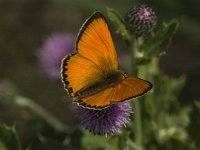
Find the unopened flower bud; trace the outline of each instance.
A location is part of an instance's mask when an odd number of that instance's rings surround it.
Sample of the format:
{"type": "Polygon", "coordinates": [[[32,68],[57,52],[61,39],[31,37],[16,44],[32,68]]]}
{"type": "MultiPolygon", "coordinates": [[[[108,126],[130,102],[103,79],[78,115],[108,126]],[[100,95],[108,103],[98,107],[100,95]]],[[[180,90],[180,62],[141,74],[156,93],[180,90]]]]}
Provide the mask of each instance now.
{"type": "Polygon", "coordinates": [[[128,11],[125,19],[127,27],[127,29],[137,37],[151,32],[155,27],[157,23],[155,12],[153,11],[151,7],[144,5],[139,5],[133,8],[128,11]]]}

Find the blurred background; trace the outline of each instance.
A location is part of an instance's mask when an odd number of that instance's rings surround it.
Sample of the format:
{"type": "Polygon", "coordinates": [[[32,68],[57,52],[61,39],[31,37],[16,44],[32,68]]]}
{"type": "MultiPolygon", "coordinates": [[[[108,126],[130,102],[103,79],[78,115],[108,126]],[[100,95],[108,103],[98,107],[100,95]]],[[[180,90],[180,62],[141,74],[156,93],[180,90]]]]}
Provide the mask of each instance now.
{"type": "MultiPolygon", "coordinates": [[[[69,50],[65,53],[72,52],[74,48],[71,43],[75,43],[75,38],[83,22],[96,10],[100,11],[106,15],[106,7],[111,7],[118,10],[124,16],[134,3],[146,3],[152,5],[157,14],[158,22],[165,20],[169,20],[176,17],[180,23],[180,27],[172,42],[167,54],[161,58],[159,64],[161,72],[175,77],[186,76],[186,83],[180,95],[179,99],[182,106],[192,104],[194,100],[200,100],[200,94],[199,90],[200,86],[200,21],[200,1],[196,0],[150,0],[146,1],[118,0],[27,0],[0,0],[0,93],[0,122],[3,122],[10,126],[14,125],[24,148],[32,145],[33,149],[40,149],[44,148],[39,144],[37,136],[42,142],[43,138],[41,133],[56,137],[57,139],[62,138],[63,134],[52,133],[51,127],[46,126],[42,124],[43,120],[35,119],[34,116],[27,113],[27,108],[37,112],[38,109],[45,109],[45,113],[49,113],[54,117],[52,122],[48,120],[54,126],[58,126],[61,130],[68,127],[73,130],[79,123],[76,115],[73,111],[73,106],[69,103],[61,81],[53,75],[49,75],[49,72],[44,69],[50,67],[42,64],[41,57],[43,57],[41,53],[42,49],[45,49],[45,44],[48,45],[47,39],[53,36],[57,36],[61,33],[66,35],[69,41],[69,50]],[[17,99],[14,101],[12,96],[16,94],[28,98],[35,103],[21,104],[17,99]],[[20,104],[26,106],[21,108],[20,104]],[[35,104],[40,106],[35,108],[35,104]]],[[[113,37],[118,51],[123,51],[124,47],[123,43],[117,42],[121,41],[119,36],[115,34],[113,29],[113,37]]],[[[47,64],[49,62],[48,58],[44,58],[47,64]]],[[[199,119],[197,115],[194,120],[199,119]]],[[[76,139],[73,144],[76,145],[76,139]]],[[[76,132],[80,132],[78,129],[76,132]]]]}

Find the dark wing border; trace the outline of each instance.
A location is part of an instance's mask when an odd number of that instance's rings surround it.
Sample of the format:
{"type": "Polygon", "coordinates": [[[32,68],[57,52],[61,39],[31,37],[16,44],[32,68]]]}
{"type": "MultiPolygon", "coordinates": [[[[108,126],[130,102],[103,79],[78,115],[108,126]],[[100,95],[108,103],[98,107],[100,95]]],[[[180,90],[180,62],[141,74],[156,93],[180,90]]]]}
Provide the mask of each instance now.
{"type": "MultiPolygon", "coordinates": [[[[85,30],[87,29],[91,22],[92,22],[96,19],[101,18],[107,23],[105,24],[108,24],[106,19],[102,13],[98,11],[95,12],[85,21],[80,29],[78,34],[77,37],[76,41],[76,45],[75,46],[77,51],[77,46],[79,42],[79,41],[81,38],[85,30]]],[[[110,31],[109,25],[108,28],[110,31]]]]}

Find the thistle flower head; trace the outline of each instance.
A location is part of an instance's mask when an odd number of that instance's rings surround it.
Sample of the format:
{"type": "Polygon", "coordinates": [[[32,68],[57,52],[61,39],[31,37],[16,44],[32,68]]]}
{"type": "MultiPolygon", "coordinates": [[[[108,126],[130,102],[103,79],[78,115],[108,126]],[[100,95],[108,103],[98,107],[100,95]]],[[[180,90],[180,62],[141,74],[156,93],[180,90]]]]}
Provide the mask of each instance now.
{"type": "Polygon", "coordinates": [[[125,19],[128,30],[132,33],[135,34],[136,37],[146,34],[152,31],[155,27],[157,23],[156,17],[155,13],[151,7],[144,5],[139,5],[133,8],[128,11],[125,19]]]}
{"type": "Polygon", "coordinates": [[[80,116],[80,119],[83,125],[93,133],[102,135],[113,134],[119,132],[121,127],[124,126],[125,126],[129,119],[130,115],[132,111],[131,106],[129,102],[122,102],[120,103],[114,104],[107,108],[100,110],[96,110],[88,109],[80,107],[78,111],[80,116]]]}
{"type": "Polygon", "coordinates": [[[66,55],[73,52],[74,48],[74,41],[71,35],[69,34],[68,34],[57,33],[52,35],[45,40],[43,45],[38,54],[40,64],[44,72],[45,72],[51,77],[54,79],[59,79],[60,77],[60,66],[62,58],[66,55]]]}

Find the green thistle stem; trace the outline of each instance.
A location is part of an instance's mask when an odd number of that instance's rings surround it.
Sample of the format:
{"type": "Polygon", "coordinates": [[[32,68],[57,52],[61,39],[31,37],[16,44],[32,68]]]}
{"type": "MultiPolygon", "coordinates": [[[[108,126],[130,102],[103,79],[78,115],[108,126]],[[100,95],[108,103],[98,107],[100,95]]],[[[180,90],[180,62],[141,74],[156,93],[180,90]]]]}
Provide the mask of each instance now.
{"type": "MultiPolygon", "coordinates": [[[[134,125],[135,141],[137,150],[143,150],[142,130],[141,126],[142,126],[141,114],[140,105],[140,101],[138,100],[134,100],[134,125]]],[[[130,48],[131,48],[132,58],[132,72],[134,76],[138,76],[138,73],[139,71],[136,65],[136,55],[138,51],[136,43],[136,40],[135,40],[130,48]]]]}
{"type": "Polygon", "coordinates": [[[61,132],[67,133],[71,133],[72,130],[67,126],[58,120],[42,107],[36,103],[32,100],[26,97],[20,96],[15,96],[14,98],[14,102],[18,105],[29,109],[35,113],[39,116],[46,120],[46,122],[50,125],[55,129],[61,132]]]}
{"type": "Polygon", "coordinates": [[[142,140],[142,136],[141,121],[141,116],[140,107],[140,103],[137,99],[134,103],[135,109],[135,117],[134,115],[135,119],[134,117],[135,122],[134,120],[135,126],[135,140],[136,146],[138,150],[142,150],[143,149],[142,146],[143,141],[142,140]]]}

